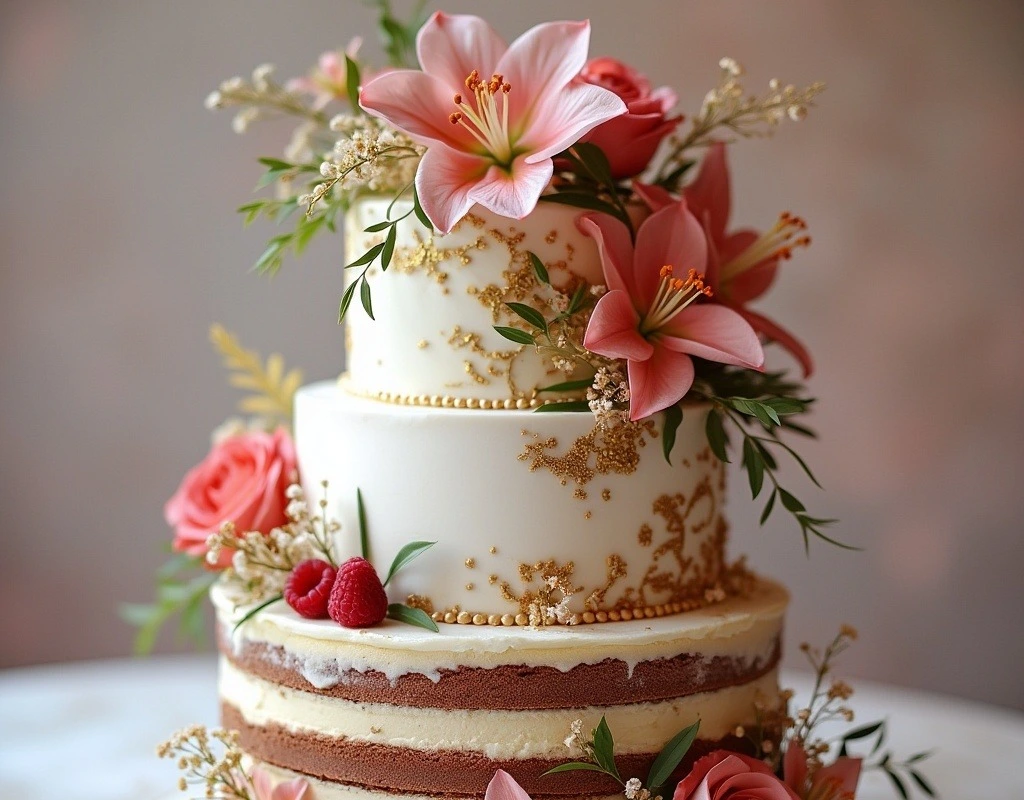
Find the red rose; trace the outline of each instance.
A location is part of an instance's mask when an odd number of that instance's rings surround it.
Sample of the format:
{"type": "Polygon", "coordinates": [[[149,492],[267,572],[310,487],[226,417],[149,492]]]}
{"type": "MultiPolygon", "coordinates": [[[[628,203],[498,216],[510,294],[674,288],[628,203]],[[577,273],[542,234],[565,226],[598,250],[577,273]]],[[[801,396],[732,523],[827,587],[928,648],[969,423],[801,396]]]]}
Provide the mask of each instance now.
{"type": "MultiPolygon", "coordinates": [[[[274,433],[248,432],[229,437],[215,444],[204,460],[187,473],[178,489],[165,506],[165,519],[175,529],[174,550],[205,556],[207,538],[227,522],[232,522],[240,532],[257,531],[266,533],[288,521],[284,512],[287,501],[285,494],[296,473],[296,459],[292,440],[283,428],[274,433]]],[[[233,551],[225,549],[215,567],[222,569],[229,566],[233,551]]]]}
{"type": "Polygon", "coordinates": [[[672,800],[737,800],[756,797],[760,800],[799,800],[797,794],[777,777],[766,764],[751,757],[719,749],[697,760],[691,771],[677,787],[672,800]]]}
{"type": "Polygon", "coordinates": [[[683,116],[665,117],[677,101],[675,93],[666,86],[653,91],[647,78],[628,65],[613,58],[594,58],[585,65],[580,75],[583,80],[614,92],[627,104],[627,112],[598,126],[584,140],[599,146],[609,159],[613,177],[617,179],[634,176],[643,171],[650,161],[663,138],[673,131],[683,116]]]}

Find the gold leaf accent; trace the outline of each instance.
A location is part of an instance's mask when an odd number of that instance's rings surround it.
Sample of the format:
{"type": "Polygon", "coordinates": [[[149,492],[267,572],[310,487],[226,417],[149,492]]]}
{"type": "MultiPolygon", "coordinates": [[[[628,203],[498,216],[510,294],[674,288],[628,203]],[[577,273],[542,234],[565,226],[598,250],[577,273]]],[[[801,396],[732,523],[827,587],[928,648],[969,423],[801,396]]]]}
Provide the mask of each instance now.
{"type": "Polygon", "coordinates": [[[264,364],[258,352],[245,349],[234,335],[217,323],[210,328],[210,341],[221,356],[225,367],[229,372],[228,381],[233,387],[252,392],[239,402],[239,409],[246,413],[271,417],[285,426],[290,426],[292,420],[294,395],[302,382],[302,372],[298,368],[286,373],[283,358],[280,354],[271,354],[264,364]]]}

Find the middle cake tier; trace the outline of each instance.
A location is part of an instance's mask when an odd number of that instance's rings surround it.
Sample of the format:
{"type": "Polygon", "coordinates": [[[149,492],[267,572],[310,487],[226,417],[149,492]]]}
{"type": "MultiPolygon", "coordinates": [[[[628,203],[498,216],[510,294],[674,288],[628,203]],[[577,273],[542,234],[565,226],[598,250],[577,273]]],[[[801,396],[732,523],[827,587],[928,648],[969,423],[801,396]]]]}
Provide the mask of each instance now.
{"type": "Polygon", "coordinates": [[[403,546],[415,540],[437,543],[396,577],[389,587],[391,598],[423,609],[439,622],[502,626],[594,623],[664,616],[722,600],[746,580],[742,570],[727,567],[724,560],[727,525],[723,515],[725,480],[723,465],[711,454],[704,432],[706,408],[686,408],[669,462],[662,451],[661,426],[652,421],[599,428],[590,413],[452,409],[390,405],[349,395],[340,383],[310,384],[297,394],[295,426],[297,453],[309,499],[316,502],[326,491],[328,516],[341,522],[337,550],[342,559],[361,552],[357,489],[362,493],[372,562],[382,574],[403,546]]]}

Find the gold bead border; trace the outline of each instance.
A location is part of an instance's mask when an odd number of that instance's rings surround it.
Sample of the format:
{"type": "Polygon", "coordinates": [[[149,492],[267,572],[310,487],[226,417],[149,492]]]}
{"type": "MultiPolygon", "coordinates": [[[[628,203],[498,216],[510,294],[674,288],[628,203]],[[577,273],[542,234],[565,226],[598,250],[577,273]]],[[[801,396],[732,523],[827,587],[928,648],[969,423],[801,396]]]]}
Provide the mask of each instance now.
{"type": "Polygon", "coordinates": [[[356,397],[394,405],[424,407],[484,410],[523,410],[534,409],[552,403],[566,402],[574,398],[559,397],[548,399],[533,398],[499,399],[455,397],[450,395],[404,394],[381,391],[377,392],[368,392],[353,388],[344,375],[338,382],[346,392],[356,397]]]}
{"type": "MultiPolygon", "coordinates": [[[[678,602],[639,607],[585,612],[571,614],[566,623],[550,623],[534,627],[571,626],[658,618],[701,609],[725,600],[728,596],[723,596],[713,599],[695,599],[678,602]]],[[[434,622],[451,624],[502,627],[531,627],[529,617],[526,613],[485,614],[451,609],[447,611],[435,611],[430,616],[434,622]]]]}

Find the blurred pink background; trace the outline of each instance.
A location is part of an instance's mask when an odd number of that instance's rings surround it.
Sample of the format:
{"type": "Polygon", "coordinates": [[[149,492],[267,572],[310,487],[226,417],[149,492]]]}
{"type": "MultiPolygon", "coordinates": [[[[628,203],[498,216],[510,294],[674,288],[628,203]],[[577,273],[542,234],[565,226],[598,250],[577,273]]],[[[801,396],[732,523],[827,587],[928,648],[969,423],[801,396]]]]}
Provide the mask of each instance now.
{"type": "MultiPolygon", "coordinates": [[[[733,550],[792,586],[788,665],[799,665],[798,641],[825,641],[842,621],[859,626],[862,640],[844,659],[848,673],[1024,708],[1021,561],[1024,512],[1024,240],[1024,5],[1014,2],[704,3],[602,2],[447,2],[445,10],[482,12],[509,38],[552,15],[592,18],[592,55],[614,54],[680,91],[682,110],[694,111],[715,79],[718,57],[731,54],[748,68],[748,87],[761,89],[771,76],[799,84],[824,79],[830,87],[805,124],[787,125],[774,140],[744,143],[732,150],[736,191],[734,221],[764,228],[785,208],[807,217],[815,245],[797,254],[765,306],[810,342],[820,368],[812,383],[821,440],[802,448],[828,492],[805,492],[810,508],[843,520],[837,534],[867,549],[855,554],[815,545],[806,559],[798,533],[781,514],[761,531],[741,478],[732,487],[733,550]]],[[[148,600],[168,536],[161,505],[207,448],[209,431],[233,411],[235,399],[206,340],[209,323],[219,320],[252,348],[280,352],[311,379],[334,376],[342,369],[342,335],[334,323],[340,291],[341,241],[325,238],[271,281],[248,273],[272,229],[244,229],[234,212],[258,177],[257,154],[278,154],[288,127],[258,126],[243,138],[230,133],[230,115],[205,112],[201,101],[220,80],[272,60],[281,79],[303,73],[320,52],[369,33],[366,55],[377,57],[373,11],[357,2],[78,3],[38,0],[0,5],[0,503],[0,666],[128,654],[133,632],[115,616],[120,600],[148,600]]]]}

